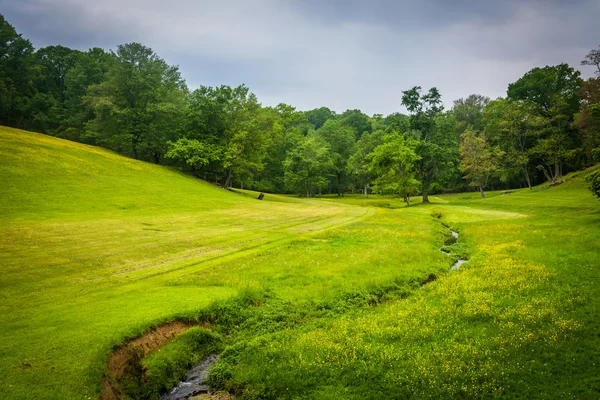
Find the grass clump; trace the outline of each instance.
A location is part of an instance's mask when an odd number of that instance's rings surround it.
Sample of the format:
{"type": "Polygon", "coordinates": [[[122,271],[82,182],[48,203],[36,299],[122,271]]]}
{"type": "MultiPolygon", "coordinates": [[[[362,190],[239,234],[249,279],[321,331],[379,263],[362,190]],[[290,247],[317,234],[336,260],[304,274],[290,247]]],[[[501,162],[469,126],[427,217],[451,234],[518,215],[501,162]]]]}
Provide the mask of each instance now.
{"type": "Polygon", "coordinates": [[[142,360],[143,375],[139,386],[134,388],[130,387],[127,395],[136,398],[159,399],[161,393],[174,386],[184,377],[188,369],[209,355],[217,353],[222,349],[222,339],[208,329],[201,327],[192,327],[174,340],[142,360]]]}

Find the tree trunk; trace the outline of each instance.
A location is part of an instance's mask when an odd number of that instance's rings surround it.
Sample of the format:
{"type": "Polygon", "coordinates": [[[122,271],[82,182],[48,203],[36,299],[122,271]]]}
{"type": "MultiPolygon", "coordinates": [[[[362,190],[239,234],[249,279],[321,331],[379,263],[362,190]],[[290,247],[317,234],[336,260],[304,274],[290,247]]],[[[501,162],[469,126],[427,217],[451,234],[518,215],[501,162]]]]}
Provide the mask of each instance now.
{"type": "Polygon", "coordinates": [[[368,185],[366,182],[364,185],[364,197],[367,198],[368,196],[368,191],[367,193],[368,185]]]}
{"type": "Polygon", "coordinates": [[[552,170],[549,167],[547,170],[546,166],[542,165],[541,165],[537,168],[541,169],[549,183],[554,184],[555,182],[555,177],[551,175],[552,170]]]}
{"type": "Polygon", "coordinates": [[[224,186],[225,188],[229,188],[231,184],[232,172],[231,167],[228,171],[228,173],[224,186]]]}
{"type": "Polygon", "coordinates": [[[526,165],[525,166],[524,164],[523,169],[525,176],[527,184],[530,190],[532,189],[531,181],[526,165]]]}
{"type": "Polygon", "coordinates": [[[407,204],[407,207],[410,207],[410,195],[405,195],[405,200],[407,204]]]}
{"type": "Polygon", "coordinates": [[[483,187],[484,186],[479,186],[481,197],[481,198],[485,198],[483,187]]]}
{"type": "Polygon", "coordinates": [[[423,201],[421,202],[425,203],[429,203],[430,202],[429,199],[428,194],[425,192],[423,192],[422,198],[423,196],[423,201]]]}

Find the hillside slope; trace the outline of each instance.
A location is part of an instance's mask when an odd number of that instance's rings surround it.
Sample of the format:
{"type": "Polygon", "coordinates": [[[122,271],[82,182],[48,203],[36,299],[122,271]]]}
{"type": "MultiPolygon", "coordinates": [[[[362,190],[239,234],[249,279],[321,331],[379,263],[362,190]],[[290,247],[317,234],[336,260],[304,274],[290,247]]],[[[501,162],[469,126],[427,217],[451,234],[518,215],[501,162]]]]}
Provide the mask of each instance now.
{"type": "Polygon", "coordinates": [[[3,322],[0,328],[0,390],[7,393],[3,398],[70,398],[76,395],[97,396],[107,353],[125,337],[135,335],[146,327],[171,316],[196,310],[217,299],[231,296],[241,287],[255,284],[250,282],[221,283],[202,287],[164,285],[165,280],[201,271],[218,262],[233,262],[238,258],[294,238],[303,233],[345,224],[365,214],[365,209],[309,201],[265,202],[226,191],[172,169],[133,160],[105,150],[34,133],[0,127],[0,266],[0,318],[3,322]]]}

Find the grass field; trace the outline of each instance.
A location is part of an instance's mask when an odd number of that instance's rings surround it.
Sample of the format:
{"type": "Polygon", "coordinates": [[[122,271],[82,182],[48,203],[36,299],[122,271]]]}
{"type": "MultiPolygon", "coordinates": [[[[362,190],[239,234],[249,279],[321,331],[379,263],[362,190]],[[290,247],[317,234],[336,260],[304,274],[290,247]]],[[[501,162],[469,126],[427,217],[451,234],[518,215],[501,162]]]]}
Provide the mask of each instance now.
{"type": "MultiPolygon", "coordinates": [[[[600,203],[584,188],[584,172],[558,187],[521,190],[502,196],[494,192],[482,201],[477,194],[435,196],[432,204],[406,208],[400,199],[352,196],[314,200],[268,195],[264,201],[223,190],[170,169],[128,159],[97,148],[7,128],[0,128],[0,261],[3,269],[0,278],[0,392],[3,398],[96,398],[100,394],[107,357],[115,346],[165,321],[209,315],[224,352],[211,377],[213,384],[247,398],[473,398],[487,397],[600,398],[600,335],[598,270],[600,266],[600,203]],[[438,218],[461,233],[456,251],[471,256],[459,271],[449,273],[452,258],[439,251],[448,233],[438,218]]],[[[206,335],[196,328],[142,361],[154,394],[172,379],[166,368],[206,335]]]]}
{"type": "MultiPolygon", "coordinates": [[[[566,184],[553,188],[541,187],[531,191],[524,189],[503,197],[494,192],[484,200],[469,194],[438,196],[433,204],[395,210],[398,220],[419,216],[441,215],[442,221],[460,232],[460,242],[471,254],[469,262],[458,271],[444,275],[405,300],[391,301],[377,307],[358,308],[324,323],[320,322],[240,342],[226,351],[213,376],[213,384],[230,390],[243,387],[247,398],[317,398],[321,399],[408,398],[558,398],[595,399],[600,397],[600,291],[598,275],[600,264],[600,204],[587,190],[582,180],[583,174],[572,174],[566,184]]],[[[400,200],[374,198],[372,203],[401,208],[400,200]]],[[[340,202],[368,204],[363,198],[348,196],[340,202]]]]}

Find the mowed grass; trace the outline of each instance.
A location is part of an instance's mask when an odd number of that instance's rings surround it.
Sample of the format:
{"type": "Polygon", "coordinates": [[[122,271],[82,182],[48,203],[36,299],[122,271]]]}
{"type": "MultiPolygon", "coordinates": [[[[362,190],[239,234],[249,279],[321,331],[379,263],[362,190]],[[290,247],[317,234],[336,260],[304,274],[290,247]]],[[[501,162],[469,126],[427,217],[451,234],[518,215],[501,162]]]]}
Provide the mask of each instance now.
{"type": "MultiPolygon", "coordinates": [[[[212,379],[214,384],[232,390],[243,386],[243,398],[320,399],[467,398],[557,398],[600,399],[600,278],[600,202],[585,188],[583,172],[570,176],[567,182],[557,187],[520,190],[508,195],[493,194],[487,199],[477,199],[478,195],[462,194],[435,197],[433,204],[394,210],[398,219],[440,215],[442,221],[460,232],[459,242],[470,251],[470,260],[457,271],[444,275],[404,300],[394,300],[375,307],[359,308],[329,321],[273,333],[244,341],[226,349],[212,379]]],[[[348,196],[342,202],[368,204],[369,200],[348,196]]],[[[401,199],[388,198],[385,207],[402,207],[401,199]]],[[[375,197],[372,201],[376,204],[387,200],[375,197]]]]}
{"type": "Polygon", "coordinates": [[[400,219],[390,210],[268,195],[262,203],[252,197],[234,194],[171,169],[125,158],[105,150],[14,129],[0,127],[0,263],[2,270],[0,278],[0,390],[3,398],[94,398],[100,394],[106,359],[113,347],[153,326],[175,318],[195,316],[213,304],[249,290],[259,290],[289,304],[325,307],[334,299],[374,291],[383,295],[392,281],[397,286],[417,284],[431,275],[447,270],[450,260],[438,251],[446,233],[430,216],[409,216],[400,219]]]}
{"type": "MultiPolygon", "coordinates": [[[[506,196],[491,192],[483,201],[473,194],[435,196],[432,204],[406,208],[401,199],[374,196],[366,200],[358,196],[309,200],[268,194],[263,202],[255,200],[257,193],[235,194],[184,175],[175,170],[127,159],[105,150],[12,129],[0,128],[0,260],[2,271],[0,278],[0,393],[3,398],[94,398],[99,395],[107,356],[114,346],[164,321],[213,313],[213,329],[227,347],[211,378],[214,384],[240,394],[242,398],[474,398],[489,397],[598,398],[600,393],[600,336],[598,269],[600,265],[600,204],[585,188],[583,172],[559,187],[516,191],[506,196]],[[438,251],[448,234],[441,222],[460,232],[458,250],[471,256],[459,271],[448,272],[453,259],[438,251]],[[250,309],[235,304],[238,294],[257,293],[250,309]]],[[[175,359],[186,360],[188,350],[211,337],[196,328],[143,361],[155,389],[174,380],[165,367],[175,359]]]]}

